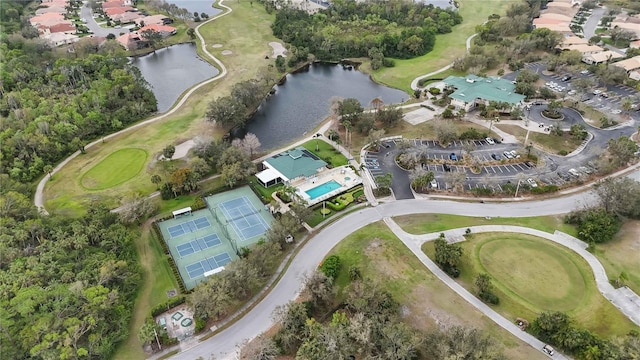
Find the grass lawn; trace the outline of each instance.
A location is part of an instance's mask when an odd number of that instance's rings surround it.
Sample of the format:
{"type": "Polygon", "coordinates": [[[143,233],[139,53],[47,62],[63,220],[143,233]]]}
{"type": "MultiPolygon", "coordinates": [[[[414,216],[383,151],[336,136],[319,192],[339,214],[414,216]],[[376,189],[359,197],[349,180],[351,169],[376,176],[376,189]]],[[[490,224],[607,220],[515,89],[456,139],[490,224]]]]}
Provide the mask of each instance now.
{"type": "Polygon", "coordinates": [[[635,292],[640,294],[640,221],[627,221],[614,239],[606,243],[596,245],[596,250],[594,254],[603,265],[609,278],[617,279],[623,272],[627,277],[621,281],[635,292]]]}
{"type": "Polygon", "coordinates": [[[527,217],[523,218],[511,218],[499,217],[487,219],[478,217],[468,217],[456,215],[436,214],[415,214],[396,217],[394,219],[401,228],[409,233],[418,234],[423,234],[458,228],[462,228],[479,225],[511,225],[528,227],[551,233],[558,230],[574,236],[578,235],[574,226],[564,224],[562,216],[527,217]]]}
{"type": "Polygon", "coordinates": [[[148,155],[146,151],[138,148],[123,148],[112,153],[90,169],[82,176],[81,181],[82,186],[89,190],[102,190],[110,188],[125,182],[134,177],[140,172],[147,159],[148,155]]]}
{"type": "Polygon", "coordinates": [[[129,336],[128,340],[121,344],[116,351],[113,359],[143,359],[147,357],[142,350],[142,345],[138,339],[137,333],[147,317],[150,316],[150,309],[155,306],[166,301],[168,298],[166,292],[173,289],[178,289],[176,281],[166,259],[162,249],[159,243],[160,239],[155,239],[150,230],[150,222],[147,222],[142,228],[142,233],[137,239],[135,245],[140,258],[140,263],[143,270],[143,280],[137,297],[135,303],[133,315],[130,323],[129,336]]]}
{"type": "MultiPolygon", "coordinates": [[[[520,341],[494,323],[466,302],[435,277],[391,232],[383,223],[378,222],[355,232],[339,243],[332,251],[330,255],[338,255],[342,263],[342,269],[336,280],[338,286],[343,287],[349,283],[348,272],[350,266],[360,267],[363,277],[377,281],[403,305],[404,320],[412,326],[424,331],[432,331],[442,326],[455,325],[478,328],[504,346],[505,356],[512,359],[545,359],[541,353],[520,341]]],[[[338,296],[343,296],[340,288],[338,296]]]]}
{"type": "MultiPolygon", "coordinates": [[[[570,315],[579,326],[586,328],[605,338],[626,334],[637,327],[599,293],[589,266],[581,257],[565,247],[537,237],[524,234],[490,233],[469,235],[469,241],[460,243],[464,250],[459,281],[468,291],[475,292],[474,281],[478,274],[483,272],[491,275],[495,293],[500,299],[500,305],[492,307],[508,319],[524,318],[531,321],[542,311],[562,311],[570,315]]],[[[432,258],[434,257],[433,242],[423,245],[423,251],[432,258]]]]}
{"type": "MultiPolygon", "coordinates": [[[[529,142],[533,142],[534,146],[542,147],[547,152],[558,154],[562,152],[570,153],[576,149],[582,142],[582,140],[576,139],[567,132],[566,131],[562,137],[550,134],[545,134],[531,131],[529,135],[529,142]]],[[[495,125],[500,129],[515,136],[518,140],[524,144],[525,136],[528,131],[516,125],[495,125]]]]}
{"type": "Polygon", "coordinates": [[[86,154],[78,157],[65,166],[47,185],[44,193],[46,206],[49,212],[77,215],[81,215],[94,199],[99,199],[114,207],[118,205],[120,199],[129,192],[137,192],[148,194],[155,191],[155,185],[150,182],[150,177],[154,172],[155,157],[164,147],[170,144],[175,145],[199,135],[208,135],[219,137],[224,134],[224,130],[213,126],[202,119],[210,100],[228,94],[232,85],[243,80],[255,78],[260,71],[270,63],[264,59],[265,55],[272,54],[268,42],[277,40],[271,34],[270,25],[274,16],[266,13],[262,6],[253,6],[248,2],[234,2],[226,4],[235,10],[230,14],[203,26],[201,30],[209,45],[217,43],[225,44],[223,48],[209,48],[211,53],[223,60],[228,70],[227,76],[198,90],[185,104],[181,109],[167,118],[116,137],[89,149],[86,154]],[[128,181],[107,190],[98,190],[88,191],[80,184],[80,177],[88,170],[119,149],[135,147],[145,150],[149,155],[145,168],[128,181]],[[231,50],[234,54],[225,56],[220,55],[223,50],[231,50]]]}
{"type": "MultiPolygon", "coordinates": [[[[395,67],[381,69],[372,73],[374,80],[411,93],[410,84],[415,77],[432,72],[452,63],[455,59],[464,56],[466,52],[466,39],[474,33],[476,26],[483,23],[492,14],[503,14],[506,8],[513,1],[507,0],[488,0],[484,1],[470,0],[459,0],[460,6],[459,11],[463,19],[463,23],[454,27],[451,33],[436,36],[436,42],[433,50],[425,55],[407,60],[395,59],[395,67]]],[[[370,69],[368,62],[362,69],[370,69]]]]}
{"type": "Polygon", "coordinates": [[[337,167],[347,165],[348,161],[346,157],[330,144],[322,140],[314,139],[315,140],[310,140],[302,144],[303,147],[323,160],[333,167],[337,167]]]}

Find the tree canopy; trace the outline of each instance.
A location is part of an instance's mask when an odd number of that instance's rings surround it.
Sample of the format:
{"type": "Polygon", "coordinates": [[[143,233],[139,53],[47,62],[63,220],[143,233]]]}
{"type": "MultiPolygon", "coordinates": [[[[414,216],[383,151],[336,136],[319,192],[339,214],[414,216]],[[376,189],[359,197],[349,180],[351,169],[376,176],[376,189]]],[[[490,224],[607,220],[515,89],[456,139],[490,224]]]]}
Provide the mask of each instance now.
{"type": "Polygon", "coordinates": [[[333,0],[331,7],[312,14],[300,9],[289,7],[283,7],[278,10],[272,28],[274,35],[297,48],[305,48],[319,59],[334,60],[349,57],[369,57],[369,49],[377,48],[385,56],[400,58],[410,58],[422,55],[432,50],[435,42],[435,35],[452,32],[452,27],[462,22],[462,18],[456,10],[439,8],[419,2],[391,1],[378,1],[358,2],[351,0],[333,0]]]}

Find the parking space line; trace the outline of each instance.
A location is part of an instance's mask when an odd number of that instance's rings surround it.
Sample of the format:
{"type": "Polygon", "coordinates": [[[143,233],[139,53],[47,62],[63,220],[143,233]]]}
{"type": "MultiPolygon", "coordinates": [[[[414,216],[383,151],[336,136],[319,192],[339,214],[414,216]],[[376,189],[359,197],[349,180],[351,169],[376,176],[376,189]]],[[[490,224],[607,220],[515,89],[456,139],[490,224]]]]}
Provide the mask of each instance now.
{"type": "Polygon", "coordinates": [[[502,171],[502,166],[498,166],[498,171],[499,169],[501,173],[504,173],[503,169],[502,171]]]}

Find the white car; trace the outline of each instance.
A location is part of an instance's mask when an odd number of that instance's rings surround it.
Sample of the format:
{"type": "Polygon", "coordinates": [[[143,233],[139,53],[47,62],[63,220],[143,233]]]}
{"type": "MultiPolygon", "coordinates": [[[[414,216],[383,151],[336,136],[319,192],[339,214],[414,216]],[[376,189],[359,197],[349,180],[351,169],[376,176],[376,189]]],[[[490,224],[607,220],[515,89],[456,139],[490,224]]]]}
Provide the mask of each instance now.
{"type": "Polygon", "coordinates": [[[602,94],[602,90],[597,89],[593,91],[594,96],[595,95],[599,95],[602,94]]]}
{"type": "Polygon", "coordinates": [[[616,110],[612,110],[611,113],[614,114],[620,114],[622,111],[618,109],[614,109],[616,110]]]}
{"type": "Polygon", "coordinates": [[[584,70],[579,73],[583,75],[587,75],[591,72],[588,70],[584,70]]]}
{"type": "Polygon", "coordinates": [[[492,138],[488,137],[485,139],[488,144],[493,145],[495,144],[495,142],[492,138]]]}
{"type": "Polygon", "coordinates": [[[430,182],[431,188],[436,189],[438,188],[438,184],[436,180],[434,179],[430,182]]]}
{"type": "Polygon", "coordinates": [[[511,150],[510,153],[513,157],[514,158],[520,158],[520,155],[518,154],[517,153],[515,150],[511,150]]]}
{"type": "Polygon", "coordinates": [[[578,92],[575,90],[571,90],[566,94],[570,95],[574,95],[578,92]]]}
{"type": "Polygon", "coordinates": [[[538,185],[534,179],[530,178],[528,180],[527,178],[527,183],[533,188],[537,187],[538,185]]]}
{"type": "Polygon", "coordinates": [[[579,177],[580,175],[580,174],[577,170],[572,168],[568,170],[569,174],[575,177],[579,177]]]}

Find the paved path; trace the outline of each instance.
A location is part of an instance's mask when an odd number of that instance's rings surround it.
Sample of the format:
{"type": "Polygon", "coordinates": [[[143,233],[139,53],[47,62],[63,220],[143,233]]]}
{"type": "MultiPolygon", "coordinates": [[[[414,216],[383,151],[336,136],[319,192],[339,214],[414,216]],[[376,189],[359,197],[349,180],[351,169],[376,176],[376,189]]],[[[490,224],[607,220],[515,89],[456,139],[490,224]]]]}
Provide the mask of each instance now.
{"type": "MultiPolygon", "coordinates": [[[[223,4],[223,0],[219,0],[218,5],[226,10],[226,11],[202,23],[195,28],[195,33],[201,42],[203,52],[217,64],[221,71],[218,75],[199,84],[193,87],[182,96],[178,102],[174,105],[172,109],[167,112],[149,119],[117,132],[106,136],[85,146],[85,150],[89,149],[94,146],[104,141],[149,124],[163,119],[171,115],[180,109],[194,92],[206,85],[222,78],[227,75],[227,70],[223,63],[211,54],[208,50],[205,40],[199,31],[200,27],[210,22],[227,15],[233,10],[223,4]]],[[[38,184],[34,197],[34,204],[42,214],[49,215],[44,206],[44,198],[43,194],[44,188],[50,177],[54,175],[68,163],[80,154],[80,151],[76,151],[56,166],[51,173],[51,175],[45,175],[38,184]]]]}
{"type": "MultiPolygon", "coordinates": [[[[608,300],[636,325],[640,326],[640,304],[638,295],[631,293],[626,289],[615,289],[611,284],[603,266],[595,256],[586,250],[588,245],[579,239],[557,230],[552,234],[540,230],[517,226],[502,225],[469,226],[472,233],[497,232],[522,233],[544,238],[569,248],[583,258],[591,268],[599,291],[608,300]]],[[[414,246],[419,251],[423,243],[437,239],[441,232],[417,235],[411,234],[404,231],[390,218],[384,218],[385,222],[400,239],[413,251],[414,246]]],[[[466,227],[444,231],[445,236],[453,238],[461,238],[465,233],[466,227]]],[[[453,280],[444,273],[437,274],[430,265],[425,264],[437,276],[448,285],[453,280]],[[439,274],[444,274],[447,279],[441,278],[439,274]]],[[[464,297],[458,290],[451,288],[464,297]]],[[[478,309],[484,312],[482,308],[478,309]]],[[[431,265],[435,265],[432,261],[431,265]]]]}
{"type": "MultiPolygon", "coordinates": [[[[422,252],[421,246],[424,242],[434,240],[439,237],[439,233],[434,233],[417,236],[406,232],[390,218],[386,217],[384,221],[393,232],[429,270],[445,284],[469,303],[501,327],[508,331],[516,337],[546,355],[542,350],[544,343],[525,331],[523,331],[512,321],[504,317],[480,300],[441,270],[433,261],[422,252]]],[[[471,228],[473,232],[493,231],[488,228],[500,228],[500,231],[509,231],[499,226],[487,226],[486,229],[477,229],[486,227],[480,226],[471,228]]],[[[556,352],[554,359],[568,359],[560,353],[556,352]]],[[[464,229],[456,229],[456,231],[449,231],[449,233],[455,233],[457,237],[461,231],[464,235],[464,229]]],[[[526,228],[514,227],[512,228],[520,228],[510,232],[527,232],[517,230],[531,230],[526,228]]]]}
{"type": "MultiPolygon", "coordinates": [[[[412,90],[415,90],[420,88],[418,85],[419,81],[425,78],[427,78],[442,72],[446,71],[451,68],[453,64],[449,64],[449,65],[437,70],[427,74],[419,76],[412,80],[411,85],[410,85],[412,90]]],[[[466,41],[466,51],[468,52],[471,46],[471,42],[473,38],[478,34],[476,33],[467,38],[466,41]]]]}

